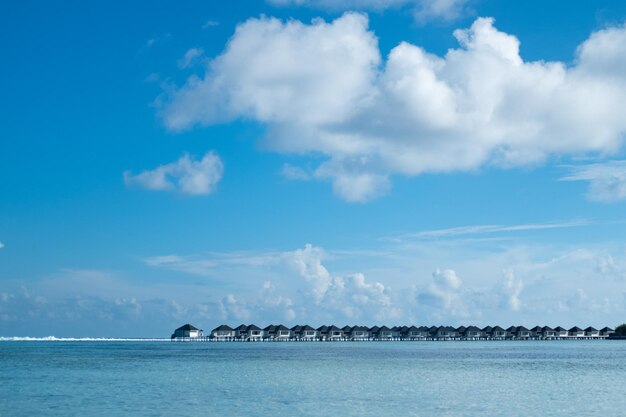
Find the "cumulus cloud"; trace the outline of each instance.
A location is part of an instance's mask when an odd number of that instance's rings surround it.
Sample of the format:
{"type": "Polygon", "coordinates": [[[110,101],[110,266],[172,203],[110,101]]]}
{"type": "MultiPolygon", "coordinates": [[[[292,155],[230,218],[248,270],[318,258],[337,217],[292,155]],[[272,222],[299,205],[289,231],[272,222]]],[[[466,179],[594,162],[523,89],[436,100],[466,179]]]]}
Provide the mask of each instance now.
{"type": "Polygon", "coordinates": [[[568,248],[543,246],[494,248],[474,247],[466,241],[429,241],[391,246],[385,256],[373,256],[371,251],[330,251],[310,244],[292,251],[251,253],[241,252],[205,254],[192,256],[165,256],[150,260],[149,267],[169,269],[165,275],[149,271],[142,275],[159,279],[128,280],[106,271],[84,270],[64,270],[51,277],[25,282],[4,280],[0,285],[0,335],[108,336],[168,336],[173,329],[188,321],[207,330],[223,322],[233,325],[252,322],[261,325],[272,323],[321,325],[331,323],[343,324],[492,325],[522,324],[528,327],[536,325],[615,325],[614,320],[626,312],[623,294],[626,265],[626,257],[622,243],[607,247],[568,248]],[[453,262],[454,269],[432,269],[443,262],[453,262]],[[346,265],[360,264],[358,272],[344,270],[346,265]]]}
{"type": "Polygon", "coordinates": [[[614,202],[626,199],[626,161],[621,160],[570,167],[571,170],[569,174],[561,178],[562,181],[585,181],[589,183],[589,187],[587,195],[590,200],[605,202],[614,202]]]}
{"type": "MultiPolygon", "coordinates": [[[[309,244],[292,251],[278,252],[240,252],[179,256],[154,257],[147,261],[150,266],[184,272],[195,277],[210,277],[213,290],[208,302],[217,300],[219,307],[208,306],[207,315],[236,325],[249,313],[249,320],[258,324],[279,322],[320,324],[333,322],[402,324],[410,322],[418,324],[521,324],[528,325],[556,323],[561,325],[610,324],[616,314],[622,314],[626,307],[622,300],[626,260],[621,242],[617,247],[552,247],[537,245],[512,244],[509,240],[485,245],[465,240],[447,239],[390,243],[386,251],[333,251],[309,244]],[[572,304],[571,295],[583,288],[588,299],[574,310],[563,310],[572,304]],[[434,269],[435,265],[453,262],[454,268],[434,269]],[[360,265],[357,271],[351,270],[355,264],[360,265]]],[[[197,316],[197,303],[192,310],[197,316]]]]}
{"type": "Polygon", "coordinates": [[[443,270],[437,269],[432,275],[432,281],[426,291],[418,293],[418,302],[427,306],[433,311],[430,312],[436,316],[466,317],[468,313],[463,294],[462,281],[457,275],[455,271],[450,269],[443,270]]]}
{"type": "Polygon", "coordinates": [[[283,255],[287,263],[291,265],[295,270],[311,287],[311,294],[316,302],[320,302],[325,296],[331,282],[330,272],[322,264],[322,258],[324,254],[323,250],[319,247],[315,247],[307,243],[303,249],[299,249],[293,252],[289,252],[283,255]]]}
{"type": "Polygon", "coordinates": [[[322,248],[307,243],[303,248],[284,252],[215,254],[187,257],[172,255],[154,257],[144,260],[148,265],[176,270],[197,275],[228,280],[239,291],[226,294],[220,301],[220,316],[230,319],[243,319],[251,312],[258,321],[280,319],[290,321],[296,318],[307,320],[331,320],[336,317],[378,320],[401,317],[404,310],[394,298],[394,294],[389,287],[380,282],[368,280],[364,274],[359,272],[354,273],[332,274],[324,264],[327,254],[322,248]],[[262,280],[261,289],[249,287],[258,284],[262,280]]]}
{"type": "Polygon", "coordinates": [[[204,54],[204,50],[200,48],[192,48],[187,50],[182,59],[178,63],[179,68],[183,69],[187,68],[191,66],[199,60],[204,54]]]}
{"type": "Polygon", "coordinates": [[[454,31],[459,46],[440,57],[418,46],[404,42],[395,47],[383,63],[381,59],[376,36],[369,30],[367,16],[355,13],[347,13],[332,22],[314,20],[311,24],[267,18],[251,19],[239,25],[224,52],[213,60],[204,76],[192,76],[164,102],[160,112],[167,127],[176,131],[194,126],[228,122],[238,118],[248,118],[267,125],[267,148],[284,153],[325,155],[328,159],[311,171],[314,178],[332,180],[334,192],[350,201],[365,201],[382,195],[389,190],[392,175],[416,176],[420,174],[474,170],[486,165],[513,167],[542,163],[552,157],[595,154],[602,156],[617,152],[622,144],[626,127],[626,117],[622,104],[626,99],[626,27],[614,27],[595,32],[578,47],[573,65],[560,62],[524,61],[519,52],[520,42],[515,36],[499,31],[491,18],[478,18],[470,28],[454,31]]]}
{"type": "Polygon", "coordinates": [[[152,190],[175,191],[183,194],[194,195],[210,194],[214,192],[217,185],[221,179],[223,171],[223,165],[219,156],[212,152],[207,152],[201,160],[196,160],[188,154],[184,154],[180,159],[174,162],[160,166],[152,170],[146,170],[138,174],[134,175],[129,171],[124,172],[124,179],[127,186],[138,186],[152,190]]]}
{"type": "Polygon", "coordinates": [[[303,298],[299,300],[305,307],[310,317],[320,317],[319,313],[325,317],[341,316],[348,318],[366,318],[380,320],[400,317],[403,311],[393,302],[391,291],[381,283],[368,281],[363,273],[358,273],[343,275],[332,275],[322,262],[326,254],[321,248],[308,244],[304,248],[291,252],[286,252],[281,256],[284,260],[308,286],[307,290],[303,291],[303,298]]]}
{"type": "Polygon", "coordinates": [[[291,299],[281,293],[272,282],[268,280],[263,282],[261,289],[248,297],[236,296],[231,293],[222,298],[219,305],[221,318],[229,322],[254,320],[261,324],[265,322],[276,320],[284,320],[289,323],[296,318],[296,313],[291,299]]]}
{"type": "Polygon", "coordinates": [[[421,21],[436,19],[451,20],[459,17],[466,9],[469,0],[359,0],[266,0],[270,3],[276,6],[303,6],[333,11],[352,10],[364,10],[381,11],[386,9],[408,7],[412,10],[416,20],[421,21]]]}
{"type": "Polygon", "coordinates": [[[523,289],[523,283],[521,279],[516,277],[513,270],[504,270],[504,280],[503,284],[507,305],[512,311],[518,311],[521,309],[522,305],[520,298],[521,293],[523,289]]]}
{"type": "Polygon", "coordinates": [[[220,305],[223,319],[226,320],[230,319],[247,320],[250,318],[251,314],[247,307],[245,302],[238,300],[233,294],[229,294],[221,300],[220,305]]]}

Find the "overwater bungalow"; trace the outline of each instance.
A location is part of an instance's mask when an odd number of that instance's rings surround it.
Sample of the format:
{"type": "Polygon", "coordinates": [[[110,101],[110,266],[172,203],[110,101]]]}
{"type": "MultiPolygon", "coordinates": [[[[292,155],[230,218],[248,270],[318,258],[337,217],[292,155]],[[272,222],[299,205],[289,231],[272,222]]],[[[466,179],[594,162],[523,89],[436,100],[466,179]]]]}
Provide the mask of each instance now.
{"type": "Polygon", "coordinates": [[[172,336],[171,334],[171,339],[194,339],[199,338],[203,336],[203,330],[199,329],[194,326],[190,324],[186,324],[174,330],[172,336]]]}
{"type": "Polygon", "coordinates": [[[515,326],[510,326],[505,330],[506,332],[505,338],[514,338],[516,334],[517,330],[517,327],[515,326]]]}
{"type": "Polygon", "coordinates": [[[450,326],[441,326],[437,328],[436,338],[439,339],[452,339],[457,337],[457,333],[456,329],[450,326]]]}
{"type": "Polygon", "coordinates": [[[212,330],[211,335],[214,339],[223,341],[230,340],[234,340],[236,336],[236,333],[234,329],[227,325],[220,325],[220,326],[212,330]]]}
{"type": "Polygon", "coordinates": [[[496,339],[505,339],[507,335],[507,331],[501,327],[500,326],[496,326],[492,328],[491,338],[496,339]]]}
{"type": "Polygon", "coordinates": [[[415,340],[424,339],[428,337],[428,329],[424,327],[409,326],[408,330],[407,337],[410,340],[415,340]]]}
{"type": "Polygon", "coordinates": [[[426,339],[430,337],[430,332],[428,327],[424,326],[420,326],[419,328],[418,326],[419,335],[419,339],[426,339]]]}
{"type": "Polygon", "coordinates": [[[556,337],[556,330],[548,326],[544,326],[543,328],[542,326],[542,338],[551,339],[556,337]]]}
{"type": "Polygon", "coordinates": [[[519,326],[516,328],[515,337],[521,339],[526,339],[530,338],[531,333],[529,329],[528,329],[523,326],[519,326]]]}
{"type": "Polygon", "coordinates": [[[567,338],[569,335],[569,331],[564,328],[559,326],[554,329],[555,333],[555,337],[562,338],[567,338]]]}
{"type": "Polygon", "coordinates": [[[241,325],[235,328],[235,337],[238,339],[243,340],[247,340],[248,338],[248,326],[244,324],[241,324],[241,325]]]}
{"type": "Polygon", "coordinates": [[[379,334],[379,339],[382,340],[389,340],[393,338],[393,333],[391,329],[384,325],[380,327],[379,334]]]}
{"type": "Polygon", "coordinates": [[[595,338],[600,337],[600,331],[590,326],[585,329],[585,336],[588,337],[595,338]]]}
{"type": "Polygon", "coordinates": [[[248,332],[248,340],[256,341],[261,340],[262,340],[263,336],[263,330],[258,327],[255,325],[250,325],[247,330],[248,332]]]}
{"type": "Polygon", "coordinates": [[[303,325],[301,331],[301,336],[303,340],[314,340],[318,338],[318,331],[312,327],[308,325],[303,325]]]}
{"type": "Polygon", "coordinates": [[[600,332],[600,337],[607,337],[614,333],[614,329],[607,327],[603,327],[605,328],[600,329],[599,334],[600,332]]]}
{"type": "Polygon", "coordinates": [[[277,326],[276,327],[276,333],[275,338],[278,340],[288,340],[292,338],[292,330],[283,325],[279,325],[277,326]]]}
{"type": "Polygon", "coordinates": [[[404,325],[399,328],[400,332],[400,339],[403,340],[408,338],[409,328],[408,326],[404,325]]]}
{"type": "Polygon", "coordinates": [[[297,340],[301,339],[302,335],[302,326],[300,325],[295,325],[291,329],[290,328],[292,337],[297,340]]]}
{"type": "Polygon", "coordinates": [[[361,326],[353,326],[349,335],[350,340],[365,340],[369,339],[370,335],[369,330],[367,327],[361,326]]]}
{"type": "Polygon", "coordinates": [[[391,329],[392,335],[392,339],[396,339],[396,340],[400,339],[402,334],[402,330],[401,327],[397,326],[393,326],[391,329]]]}
{"type": "Polygon", "coordinates": [[[272,325],[267,325],[263,330],[263,338],[267,340],[274,340],[276,336],[276,327],[278,326],[272,325]]]}
{"type": "Polygon", "coordinates": [[[436,337],[437,329],[438,331],[438,326],[430,326],[428,329],[429,334],[429,338],[431,338],[431,339],[436,337]]]}
{"type": "Polygon", "coordinates": [[[378,326],[374,326],[369,329],[371,339],[378,340],[380,336],[380,327],[378,326]]]}
{"type": "Polygon", "coordinates": [[[333,325],[328,327],[328,339],[331,340],[340,340],[344,339],[344,335],[343,330],[333,325]]]}
{"type": "Polygon", "coordinates": [[[585,331],[582,329],[576,326],[571,328],[568,331],[568,337],[574,337],[576,338],[585,336],[585,331]]]}
{"type": "Polygon", "coordinates": [[[488,326],[482,329],[475,326],[460,326],[456,328],[449,326],[428,327],[424,326],[395,326],[391,328],[385,326],[369,328],[365,326],[345,326],[341,328],[333,325],[329,326],[321,326],[317,329],[307,325],[297,325],[290,328],[283,325],[270,325],[262,329],[253,324],[249,325],[242,324],[234,329],[227,325],[222,325],[212,330],[209,337],[204,337],[202,330],[189,324],[185,324],[175,330],[171,336],[172,340],[256,341],[260,340],[277,341],[298,341],[331,340],[338,341],[351,340],[355,341],[376,340],[404,340],[408,341],[425,340],[498,340],[511,339],[516,340],[539,339],[587,339],[591,338],[604,339],[613,333],[613,329],[606,327],[600,330],[590,327],[583,329],[576,326],[567,330],[561,327],[556,328],[535,326],[530,330],[523,326],[512,326],[505,330],[499,326],[492,327],[488,326]]]}
{"type": "Polygon", "coordinates": [[[481,330],[482,336],[486,338],[492,338],[493,336],[493,327],[491,326],[487,326],[482,329],[481,330]]]}
{"type": "Polygon", "coordinates": [[[475,326],[470,326],[465,329],[465,332],[461,336],[467,339],[477,339],[482,337],[482,330],[475,326]]]}
{"type": "Polygon", "coordinates": [[[538,326],[536,326],[531,329],[530,330],[530,337],[533,338],[537,339],[538,338],[542,338],[542,327],[538,326]]]}
{"type": "Polygon", "coordinates": [[[328,340],[329,333],[329,327],[324,325],[323,325],[318,328],[317,329],[317,333],[320,340],[328,340]]]}

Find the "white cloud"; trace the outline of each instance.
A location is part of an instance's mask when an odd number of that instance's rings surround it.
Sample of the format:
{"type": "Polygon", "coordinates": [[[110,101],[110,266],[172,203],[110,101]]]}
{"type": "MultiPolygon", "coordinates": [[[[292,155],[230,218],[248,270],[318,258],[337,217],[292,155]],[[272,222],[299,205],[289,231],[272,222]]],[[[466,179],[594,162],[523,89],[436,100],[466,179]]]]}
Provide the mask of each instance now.
{"type": "Polygon", "coordinates": [[[0,319],[7,323],[0,323],[0,334],[47,336],[51,334],[63,336],[146,337],[168,337],[171,330],[179,325],[182,320],[189,321],[204,319],[219,320],[219,306],[215,299],[207,301],[207,297],[212,291],[200,285],[183,282],[171,283],[149,280],[139,282],[125,279],[107,271],[87,270],[64,270],[45,278],[29,280],[27,284],[17,281],[3,281],[2,288],[11,288],[6,292],[0,290],[0,319]]]}
{"type": "Polygon", "coordinates": [[[307,25],[297,21],[282,22],[272,18],[251,19],[239,25],[223,53],[212,61],[204,77],[193,76],[167,100],[160,111],[166,126],[172,130],[186,129],[198,124],[214,124],[247,117],[267,125],[267,147],[285,153],[324,155],[329,159],[311,171],[315,178],[332,180],[335,193],[350,201],[364,201],[384,194],[390,187],[390,176],[474,170],[486,165],[513,167],[542,163],[551,157],[596,154],[601,156],[617,152],[622,144],[626,130],[626,117],[622,103],[626,101],[626,29],[622,26],[593,33],[577,50],[574,64],[541,61],[525,62],[519,54],[519,40],[514,36],[498,31],[490,18],[478,18],[470,28],[453,32],[461,47],[449,50],[444,56],[436,56],[417,46],[404,42],[395,47],[382,65],[376,37],[368,28],[367,18],[362,14],[348,13],[330,23],[318,19],[307,25]]]}
{"type": "Polygon", "coordinates": [[[0,244],[0,249],[4,248],[5,246],[1,241],[0,244]]]}
{"type": "Polygon", "coordinates": [[[513,271],[509,269],[504,271],[504,290],[507,301],[508,307],[513,311],[518,311],[522,308],[522,303],[520,299],[520,296],[523,289],[523,283],[521,279],[516,277],[513,271]]]}
{"type": "Polygon", "coordinates": [[[212,152],[207,152],[201,160],[196,160],[188,154],[184,154],[178,161],[160,166],[152,170],[146,170],[136,175],[132,175],[128,170],[124,174],[125,183],[129,186],[138,186],[152,190],[176,191],[183,194],[194,195],[210,194],[215,191],[217,185],[221,179],[223,171],[223,165],[219,156],[212,152]]]}
{"type": "Polygon", "coordinates": [[[283,257],[287,263],[291,265],[295,270],[305,281],[311,285],[311,293],[315,301],[318,303],[324,298],[331,282],[330,272],[322,265],[322,259],[324,254],[321,248],[315,247],[307,243],[303,249],[299,249],[294,252],[285,253],[283,257]]]}
{"type": "Polygon", "coordinates": [[[245,303],[237,299],[234,294],[229,294],[222,299],[220,304],[222,315],[223,320],[233,319],[242,320],[247,320],[251,318],[251,314],[247,307],[245,303]]]}
{"type": "Polygon", "coordinates": [[[205,23],[202,27],[204,29],[219,26],[220,23],[217,21],[209,19],[205,23]]]}
{"type": "Polygon", "coordinates": [[[333,11],[356,10],[365,10],[380,11],[388,9],[407,7],[411,8],[417,21],[422,21],[433,19],[451,20],[459,17],[465,10],[469,0],[266,0],[271,4],[282,7],[289,6],[303,6],[320,9],[333,11]]]}
{"type": "Polygon", "coordinates": [[[459,18],[466,12],[467,6],[472,1],[468,0],[422,0],[417,2],[414,14],[416,20],[423,21],[433,19],[453,20],[459,18]]]}
{"type": "Polygon", "coordinates": [[[187,50],[182,59],[178,63],[179,68],[183,69],[188,68],[194,64],[203,56],[204,52],[203,48],[192,48],[187,50]]]}
{"type": "Polygon", "coordinates": [[[305,170],[299,167],[294,166],[289,164],[284,164],[281,172],[284,177],[289,180],[298,181],[303,181],[311,179],[311,174],[305,170]]]}
{"type": "Polygon", "coordinates": [[[335,317],[373,319],[397,318],[402,316],[403,309],[393,299],[393,292],[380,282],[367,280],[363,273],[332,274],[326,267],[323,262],[327,255],[322,248],[307,244],[302,248],[294,251],[278,252],[215,254],[186,257],[172,255],[155,257],[145,260],[148,265],[155,267],[161,267],[198,275],[226,280],[238,291],[220,301],[220,309],[222,317],[243,318],[248,311],[261,321],[268,317],[270,321],[279,318],[290,320],[294,318],[313,320],[329,320],[335,317]],[[263,280],[260,291],[253,287],[263,280]]]}
{"type": "MultiPolygon", "coordinates": [[[[443,324],[558,325],[607,325],[626,309],[622,299],[623,285],[626,274],[626,257],[621,244],[605,247],[525,245],[508,241],[483,245],[480,241],[446,239],[392,243],[382,251],[331,251],[312,245],[286,252],[243,252],[167,257],[171,262],[155,262],[150,265],[210,278],[212,295],[208,300],[224,306],[208,309],[210,317],[227,317],[228,322],[240,321],[244,310],[250,314],[250,321],[260,324],[280,321],[316,324],[331,323],[443,324]],[[566,311],[578,289],[585,290],[586,302],[566,311]],[[454,269],[435,269],[440,264],[450,264],[454,269]],[[236,302],[223,300],[230,293],[236,302]],[[359,265],[358,271],[353,271],[354,265],[359,265]]],[[[193,304],[193,314],[199,314],[197,304],[193,304]]]]}
{"type": "Polygon", "coordinates": [[[429,230],[411,234],[405,234],[394,239],[401,240],[411,238],[444,238],[471,235],[475,235],[497,233],[503,233],[523,231],[545,230],[578,227],[589,224],[587,222],[580,220],[557,223],[533,224],[507,225],[476,225],[462,226],[450,228],[433,230],[429,230]]]}
{"type": "Polygon", "coordinates": [[[618,161],[613,161],[570,167],[571,171],[568,175],[562,177],[561,181],[585,181],[589,182],[589,187],[587,195],[589,199],[597,201],[608,202],[614,202],[626,199],[626,161],[620,160],[618,161]]]}
{"type": "Polygon", "coordinates": [[[454,270],[448,269],[444,270],[438,269],[432,275],[432,281],[426,291],[418,293],[418,302],[427,306],[430,314],[436,317],[467,317],[468,313],[463,294],[462,282],[454,270]]]}
{"type": "Polygon", "coordinates": [[[171,330],[187,321],[207,330],[222,322],[234,325],[251,322],[261,325],[272,323],[321,325],[330,323],[345,324],[504,325],[600,326],[615,325],[614,318],[625,315],[624,284],[626,277],[626,255],[621,242],[611,246],[527,246],[505,243],[505,247],[483,247],[456,240],[430,241],[389,245],[384,256],[367,251],[331,251],[310,244],[292,251],[212,253],[192,256],[153,257],[149,266],[156,268],[141,274],[144,278],[133,280],[106,271],[88,270],[64,270],[52,276],[27,282],[4,280],[0,285],[0,334],[26,335],[89,336],[169,336],[171,330]],[[441,264],[451,265],[454,269],[434,269],[441,264]],[[359,264],[358,273],[351,268],[359,264]]]}

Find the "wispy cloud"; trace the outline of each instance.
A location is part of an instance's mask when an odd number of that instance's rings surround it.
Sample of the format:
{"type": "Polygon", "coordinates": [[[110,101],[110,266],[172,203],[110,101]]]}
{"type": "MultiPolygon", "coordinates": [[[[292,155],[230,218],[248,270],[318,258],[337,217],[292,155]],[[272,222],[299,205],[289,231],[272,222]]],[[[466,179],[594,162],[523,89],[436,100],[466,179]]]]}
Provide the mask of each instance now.
{"type": "Polygon", "coordinates": [[[1,243],[0,241],[0,249],[4,248],[5,246],[2,241],[1,243]]]}
{"type": "Polygon", "coordinates": [[[228,253],[210,252],[202,255],[189,256],[169,255],[157,256],[146,258],[142,261],[148,266],[168,269],[202,276],[211,277],[217,274],[218,271],[222,271],[226,268],[230,269],[243,267],[250,268],[258,268],[279,263],[281,256],[281,252],[234,252],[228,253]]]}
{"type": "Polygon", "coordinates": [[[606,162],[569,167],[570,173],[560,178],[561,181],[587,181],[589,185],[587,196],[590,200],[606,202],[614,202],[626,199],[626,160],[615,160],[606,162]]]}
{"type": "Polygon", "coordinates": [[[294,166],[290,164],[284,163],[281,173],[283,177],[289,180],[296,181],[304,181],[312,179],[312,174],[308,172],[304,169],[300,167],[294,166]]]}
{"type": "Polygon", "coordinates": [[[205,23],[202,27],[204,29],[205,29],[218,26],[221,24],[217,21],[209,19],[205,23]]]}
{"type": "Polygon", "coordinates": [[[568,228],[584,226],[589,223],[584,220],[574,220],[569,222],[534,224],[508,225],[471,225],[425,231],[397,236],[390,240],[424,239],[451,238],[461,236],[500,233],[540,230],[568,228]]]}
{"type": "Polygon", "coordinates": [[[382,11],[388,9],[397,9],[407,7],[412,11],[417,22],[424,22],[430,20],[444,20],[449,21],[460,17],[467,12],[467,7],[471,0],[359,0],[267,0],[268,3],[281,7],[290,6],[308,7],[325,10],[338,11],[352,10],[375,11],[382,11]]]}
{"type": "Polygon", "coordinates": [[[192,48],[187,50],[182,59],[178,63],[178,68],[183,69],[188,68],[198,61],[204,54],[204,50],[201,48],[192,48]]]}
{"type": "Polygon", "coordinates": [[[130,171],[124,172],[124,179],[127,186],[139,186],[150,190],[171,191],[176,191],[183,194],[194,195],[201,195],[210,194],[215,191],[217,185],[222,178],[223,170],[223,165],[219,156],[212,152],[207,152],[201,160],[196,160],[188,154],[184,154],[180,159],[174,162],[159,166],[151,170],[146,170],[134,176],[130,171]]]}

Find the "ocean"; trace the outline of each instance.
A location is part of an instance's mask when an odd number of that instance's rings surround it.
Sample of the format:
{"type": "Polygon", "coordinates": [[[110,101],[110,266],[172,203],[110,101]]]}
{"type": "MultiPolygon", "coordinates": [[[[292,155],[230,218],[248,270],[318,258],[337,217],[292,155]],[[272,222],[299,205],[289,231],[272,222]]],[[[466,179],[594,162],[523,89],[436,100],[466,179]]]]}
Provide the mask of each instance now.
{"type": "Polygon", "coordinates": [[[4,341],[0,342],[0,416],[128,416],[182,415],[187,416],[473,416],[620,416],[626,413],[626,341],[500,341],[390,342],[184,343],[148,341],[4,341]]]}

